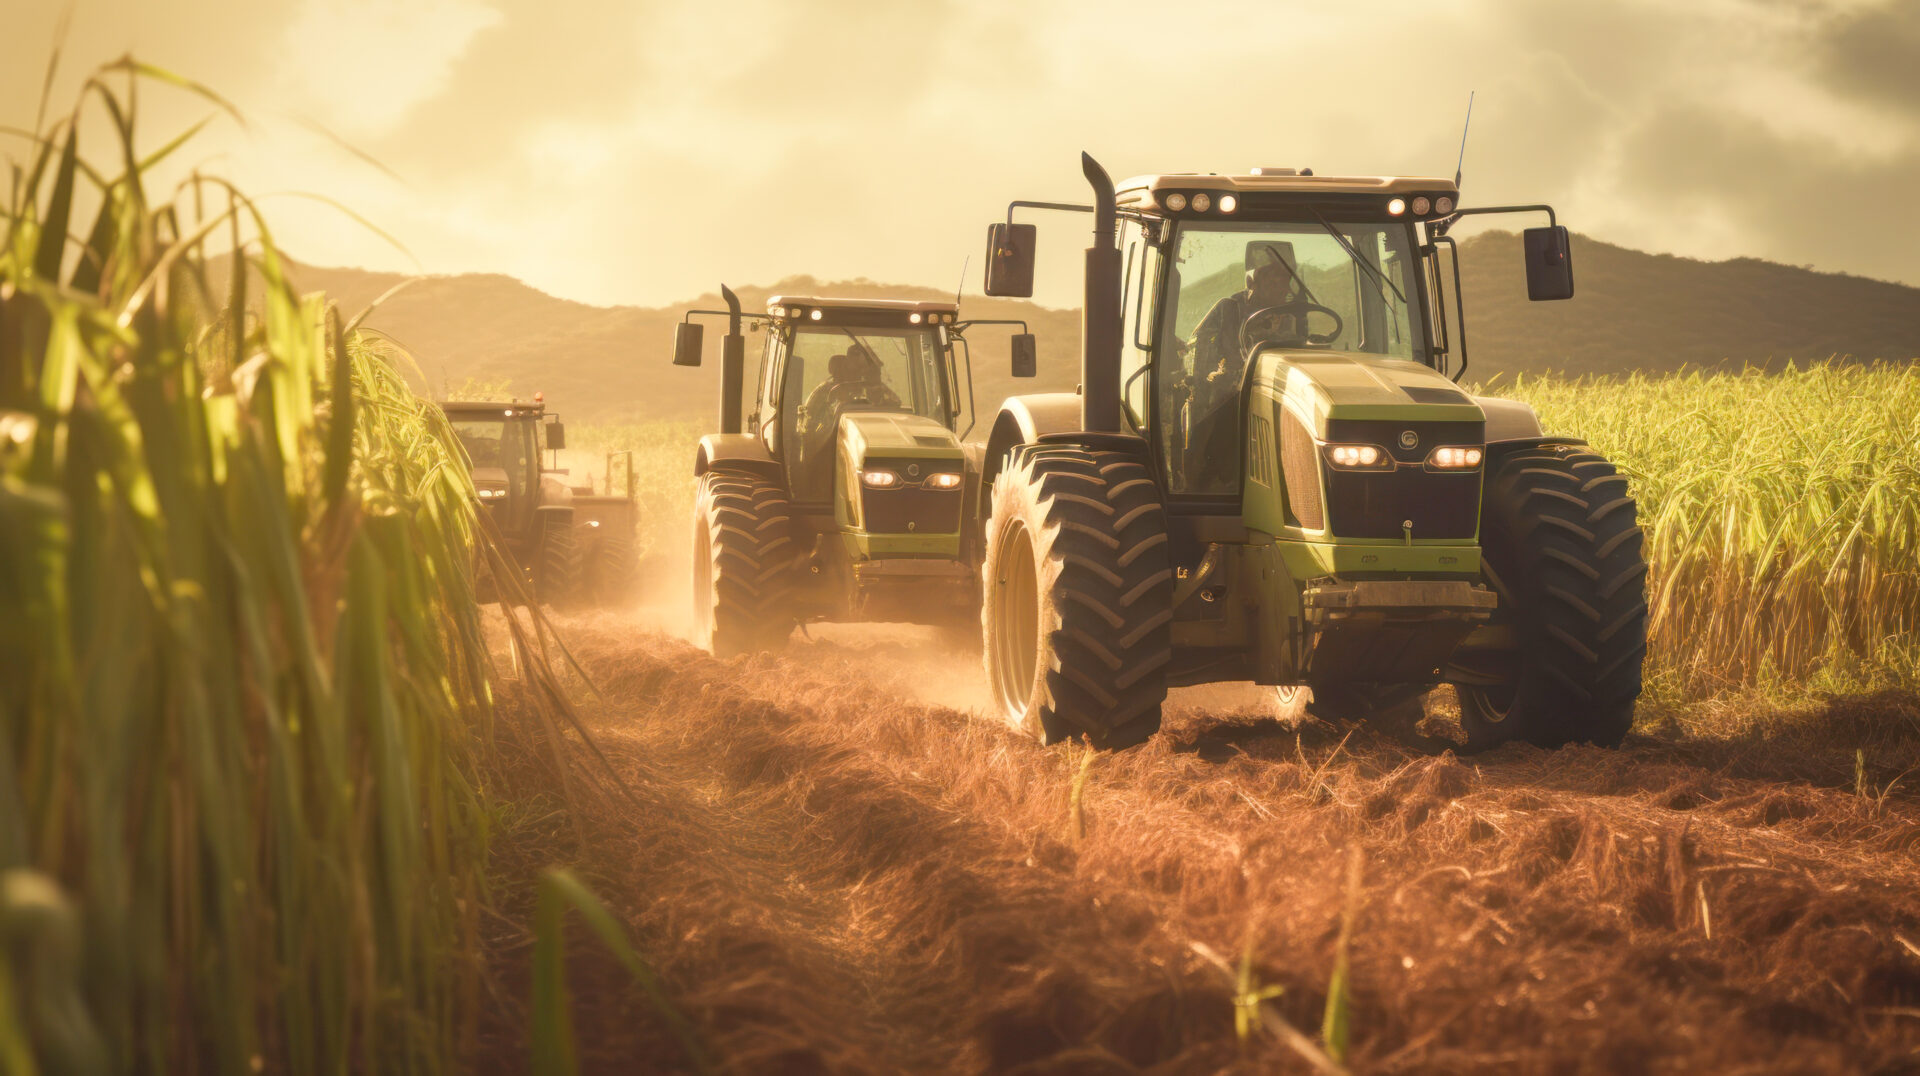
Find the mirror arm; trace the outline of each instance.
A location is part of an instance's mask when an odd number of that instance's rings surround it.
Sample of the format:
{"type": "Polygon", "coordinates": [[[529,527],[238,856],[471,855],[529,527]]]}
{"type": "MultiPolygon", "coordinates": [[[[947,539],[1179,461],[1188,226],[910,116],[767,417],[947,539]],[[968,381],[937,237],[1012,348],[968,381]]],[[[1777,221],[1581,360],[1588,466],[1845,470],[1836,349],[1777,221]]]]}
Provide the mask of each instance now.
{"type": "Polygon", "coordinates": [[[975,325],[1020,325],[1022,333],[1030,333],[1027,323],[1024,319],[974,319],[959,322],[949,328],[957,338],[966,329],[975,325]]]}
{"type": "MultiPolygon", "coordinates": [[[[732,311],[724,310],[693,309],[686,312],[682,319],[683,323],[689,322],[696,316],[700,315],[724,317],[733,317],[732,311]]],[[[771,315],[748,313],[740,313],[739,318],[743,321],[755,321],[770,322],[774,320],[771,315]]]]}
{"type": "MultiPolygon", "coordinates": [[[[1028,208],[1058,211],[1095,213],[1095,206],[1070,203],[1063,203],[1017,200],[1009,204],[1007,215],[1007,224],[1012,225],[1015,208],[1028,208]]],[[[1155,221],[1159,219],[1130,209],[1116,209],[1117,216],[1143,223],[1155,221]]]]}
{"type": "Polygon", "coordinates": [[[1557,218],[1552,206],[1544,204],[1460,208],[1446,218],[1431,222],[1430,227],[1434,236],[1445,236],[1452,225],[1462,217],[1472,215],[1519,213],[1530,212],[1544,212],[1548,218],[1549,226],[1557,226],[1557,218]]]}

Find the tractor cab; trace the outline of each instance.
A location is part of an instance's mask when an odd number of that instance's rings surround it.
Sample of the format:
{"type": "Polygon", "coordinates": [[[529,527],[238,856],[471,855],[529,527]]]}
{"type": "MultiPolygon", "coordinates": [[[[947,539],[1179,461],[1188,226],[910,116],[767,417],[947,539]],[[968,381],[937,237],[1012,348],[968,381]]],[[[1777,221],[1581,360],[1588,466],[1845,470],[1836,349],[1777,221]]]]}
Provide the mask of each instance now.
{"type": "Polygon", "coordinates": [[[555,469],[542,465],[548,454],[565,447],[563,424],[549,414],[537,393],[535,401],[448,401],[441,406],[471,460],[473,482],[481,502],[510,541],[528,532],[538,507],[565,504],[571,494],[555,469]]]}
{"type": "Polygon", "coordinates": [[[839,477],[833,464],[843,436],[863,443],[912,444],[958,459],[957,422],[964,401],[954,354],[957,306],[951,303],[892,300],[858,300],[776,295],[771,298],[754,408],[747,424],[783,464],[793,501],[804,506],[833,502],[839,477]]]}

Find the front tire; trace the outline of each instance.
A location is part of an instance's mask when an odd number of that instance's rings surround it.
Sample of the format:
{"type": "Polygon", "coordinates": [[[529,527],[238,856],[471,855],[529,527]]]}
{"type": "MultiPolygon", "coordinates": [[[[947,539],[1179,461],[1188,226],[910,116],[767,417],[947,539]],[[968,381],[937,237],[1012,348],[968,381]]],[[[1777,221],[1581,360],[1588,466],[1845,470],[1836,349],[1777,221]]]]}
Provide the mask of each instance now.
{"type": "Polygon", "coordinates": [[[795,546],[791,532],[791,510],[786,491],[762,478],[745,474],[712,472],[700,478],[694,514],[693,603],[695,642],[719,657],[776,648],[785,642],[796,623],[792,607],[792,578],[795,546]]]}
{"type": "Polygon", "coordinates": [[[1084,734],[1095,747],[1115,749],[1136,745],[1158,731],[1172,651],[1170,636],[1172,581],[1161,495],[1148,470],[1132,455],[1068,445],[1018,447],[994,483],[983,570],[983,653],[989,685],[1010,722],[1049,744],[1084,734]]]}
{"type": "Polygon", "coordinates": [[[1549,748],[1582,741],[1610,747],[1619,745],[1631,727],[1634,704],[1641,691],[1647,627],[1643,540],[1626,480],[1609,461],[1581,446],[1547,446],[1500,459],[1487,480],[1481,532],[1484,576],[1500,598],[1493,625],[1509,627],[1517,648],[1502,684],[1457,684],[1468,749],[1478,750],[1516,739],[1549,748]]]}

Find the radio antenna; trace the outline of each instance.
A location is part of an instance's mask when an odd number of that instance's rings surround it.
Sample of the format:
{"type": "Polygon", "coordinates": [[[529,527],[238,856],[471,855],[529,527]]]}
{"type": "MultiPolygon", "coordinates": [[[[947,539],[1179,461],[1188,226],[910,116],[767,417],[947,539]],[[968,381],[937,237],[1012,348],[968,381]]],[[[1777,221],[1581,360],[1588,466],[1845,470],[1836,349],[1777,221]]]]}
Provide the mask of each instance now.
{"type": "Polygon", "coordinates": [[[1460,187],[1463,173],[1464,156],[1471,120],[1475,91],[1470,91],[1469,104],[1463,129],[1462,139],[1456,169],[1455,183],[1456,193],[1460,187]]]}
{"type": "Polygon", "coordinates": [[[970,254],[963,259],[963,266],[959,281],[956,287],[955,305],[958,305],[962,296],[966,274],[968,268],[970,264],[970,254]]]}

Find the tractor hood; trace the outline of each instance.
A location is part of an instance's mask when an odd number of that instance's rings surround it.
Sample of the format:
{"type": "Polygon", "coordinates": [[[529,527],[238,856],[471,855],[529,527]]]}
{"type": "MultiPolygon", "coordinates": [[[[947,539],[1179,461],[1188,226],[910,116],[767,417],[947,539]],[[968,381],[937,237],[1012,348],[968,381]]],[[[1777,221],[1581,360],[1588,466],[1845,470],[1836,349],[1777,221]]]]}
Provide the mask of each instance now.
{"type": "Polygon", "coordinates": [[[508,475],[502,467],[475,467],[471,473],[476,490],[503,493],[509,488],[508,475]]]}
{"type": "Polygon", "coordinates": [[[1476,401],[1441,374],[1416,362],[1363,353],[1269,348],[1256,355],[1253,385],[1286,401],[1300,415],[1311,420],[1315,433],[1324,435],[1329,419],[1414,422],[1483,422],[1486,416],[1476,401]]]}
{"type": "Polygon", "coordinates": [[[850,462],[857,466],[868,459],[879,458],[904,460],[919,459],[941,460],[958,459],[961,454],[958,441],[951,431],[936,421],[915,415],[890,412],[852,412],[841,415],[840,431],[850,462]]]}

